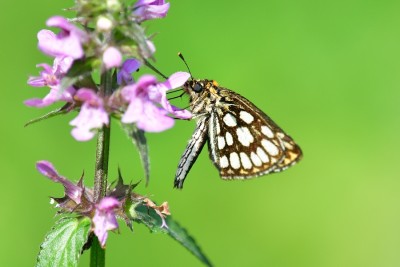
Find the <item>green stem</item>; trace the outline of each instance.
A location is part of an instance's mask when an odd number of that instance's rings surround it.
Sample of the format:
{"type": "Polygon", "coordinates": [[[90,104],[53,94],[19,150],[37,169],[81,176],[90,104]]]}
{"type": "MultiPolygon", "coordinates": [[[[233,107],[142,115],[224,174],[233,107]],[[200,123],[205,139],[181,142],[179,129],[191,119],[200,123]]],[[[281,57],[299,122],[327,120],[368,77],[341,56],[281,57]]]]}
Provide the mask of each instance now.
{"type": "MultiPolygon", "coordinates": [[[[109,125],[105,125],[99,130],[97,139],[96,156],[95,168],[94,187],[94,202],[97,203],[106,195],[107,184],[108,168],[109,155],[110,137],[110,122],[109,125]]],[[[91,248],[90,265],[92,267],[105,267],[105,249],[102,248],[96,236],[94,236],[93,241],[91,248]]],[[[102,74],[101,78],[100,95],[106,97],[112,93],[112,75],[111,71],[107,71],[102,74]]]]}
{"type": "Polygon", "coordinates": [[[99,131],[98,136],[97,142],[96,159],[94,187],[94,202],[98,203],[106,194],[107,183],[108,169],[109,154],[110,134],[110,126],[103,126],[101,130],[99,131]]]}
{"type": "Polygon", "coordinates": [[[94,235],[91,247],[90,262],[90,267],[100,267],[100,266],[104,267],[105,265],[105,250],[101,248],[101,246],[98,240],[97,236],[94,235]]]}

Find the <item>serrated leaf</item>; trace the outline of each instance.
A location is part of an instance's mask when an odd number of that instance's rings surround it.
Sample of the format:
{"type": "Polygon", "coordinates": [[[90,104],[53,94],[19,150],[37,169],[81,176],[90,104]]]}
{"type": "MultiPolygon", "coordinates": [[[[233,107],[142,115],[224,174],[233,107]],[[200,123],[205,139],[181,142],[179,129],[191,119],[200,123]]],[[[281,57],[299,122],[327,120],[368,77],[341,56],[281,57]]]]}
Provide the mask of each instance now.
{"type": "Polygon", "coordinates": [[[201,261],[206,265],[208,266],[212,266],[211,262],[210,262],[194,239],[194,238],[190,236],[187,230],[169,216],[166,219],[166,220],[168,227],[168,234],[177,241],[181,244],[193,254],[201,261]]]}
{"type": "Polygon", "coordinates": [[[142,223],[147,226],[151,232],[159,233],[158,232],[166,233],[174,239],[188,250],[202,262],[207,266],[212,266],[212,263],[210,262],[194,239],[194,238],[190,236],[187,230],[181,226],[170,216],[167,217],[166,220],[168,228],[161,228],[162,221],[158,214],[153,211],[155,210],[149,209],[143,205],[138,205],[135,209],[136,214],[135,214],[137,222],[142,223]]]}
{"type": "Polygon", "coordinates": [[[79,218],[73,218],[69,217],[67,218],[63,218],[59,220],[46,236],[45,240],[41,245],[40,251],[37,260],[36,267],[61,266],[77,266],[79,257],[83,247],[87,241],[89,235],[91,223],[89,218],[85,217],[79,218]]]}
{"type": "Polygon", "coordinates": [[[121,127],[123,128],[129,139],[131,139],[134,144],[137,148],[141,159],[145,174],[146,182],[146,186],[148,185],[150,176],[150,161],[148,151],[148,147],[147,142],[144,131],[138,129],[136,125],[134,124],[128,124],[120,123],[121,127]]]}
{"type": "Polygon", "coordinates": [[[68,103],[64,105],[64,106],[57,109],[49,112],[42,116],[31,120],[27,122],[24,126],[26,127],[30,125],[43,120],[48,119],[55,116],[67,113],[70,108],[72,104],[70,103],[68,103]]]}

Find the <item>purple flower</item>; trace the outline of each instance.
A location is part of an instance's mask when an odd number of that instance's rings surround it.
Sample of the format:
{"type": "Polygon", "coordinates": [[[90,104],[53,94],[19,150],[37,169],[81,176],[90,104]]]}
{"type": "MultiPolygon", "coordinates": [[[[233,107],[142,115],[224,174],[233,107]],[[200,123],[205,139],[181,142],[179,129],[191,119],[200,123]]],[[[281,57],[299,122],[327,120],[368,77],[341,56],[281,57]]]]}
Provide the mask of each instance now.
{"type": "Polygon", "coordinates": [[[44,107],[52,104],[57,101],[73,102],[73,95],[75,94],[75,90],[72,86],[60,92],[60,82],[67,72],[71,66],[73,61],[72,57],[57,57],[54,59],[53,68],[47,64],[39,64],[36,66],[44,68],[40,73],[40,76],[36,77],[29,77],[28,84],[35,87],[41,87],[46,86],[50,87],[50,91],[43,99],[33,98],[35,99],[30,99],[24,102],[28,106],[40,107],[44,107]]]}
{"type": "Polygon", "coordinates": [[[122,55],[120,51],[116,48],[114,47],[108,47],[103,54],[103,62],[106,69],[110,69],[115,67],[119,67],[121,65],[122,61],[122,55]]]}
{"type": "Polygon", "coordinates": [[[60,94],[59,88],[58,86],[56,87],[49,87],[51,88],[49,93],[42,99],[35,98],[33,99],[29,99],[24,102],[25,105],[35,107],[45,107],[50,105],[58,101],[73,102],[73,95],[75,94],[75,90],[72,86],[64,90],[62,94],[60,94]]]}
{"type": "Polygon", "coordinates": [[[121,68],[119,72],[117,74],[117,82],[119,85],[126,84],[132,84],[134,81],[131,74],[138,70],[141,65],[140,61],[137,60],[132,58],[133,59],[128,59],[123,63],[121,68]]]}
{"type": "Polygon", "coordinates": [[[139,22],[152,19],[165,17],[169,8],[169,3],[165,3],[165,1],[163,0],[139,0],[134,6],[134,15],[138,17],[139,22]]]}
{"type": "Polygon", "coordinates": [[[40,30],[37,36],[39,41],[38,46],[41,51],[48,55],[56,57],[61,56],[69,56],[74,59],[78,59],[84,57],[84,51],[81,45],[86,42],[88,38],[87,34],[82,30],[78,28],[74,25],[64,18],[59,16],[55,16],[47,20],[47,26],[60,28],[60,32],[56,35],[56,34],[49,30],[40,30]]]}
{"type": "Polygon", "coordinates": [[[42,174],[55,182],[60,183],[64,186],[65,190],[65,194],[77,204],[80,204],[83,191],[83,189],[77,185],[74,184],[66,178],[59,175],[54,167],[50,162],[46,161],[39,161],[36,165],[37,170],[42,174]]]}
{"type": "Polygon", "coordinates": [[[121,206],[118,200],[112,197],[104,197],[96,207],[95,214],[92,220],[94,224],[94,232],[96,236],[97,236],[102,247],[104,247],[107,239],[109,230],[113,230],[118,228],[118,224],[114,210],[121,206]]]}
{"type": "Polygon", "coordinates": [[[184,110],[180,110],[169,103],[167,99],[166,92],[169,90],[182,86],[190,76],[188,73],[178,72],[171,76],[168,80],[162,83],[157,83],[156,77],[149,75],[145,75],[140,78],[137,83],[125,86],[121,92],[123,99],[128,102],[128,107],[121,120],[124,123],[136,123],[139,128],[145,131],[152,132],[159,132],[171,128],[174,123],[174,119],[166,115],[169,113],[178,118],[185,119],[191,118],[191,112],[184,110]]]}
{"type": "Polygon", "coordinates": [[[92,130],[103,126],[103,124],[108,125],[109,121],[109,117],[104,107],[103,99],[97,95],[94,91],[90,89],[82,88],[76,93],[75,98],[83,102],[79,115],[75,119],[70,122],[70,125],[75,126],[71,133],[76,140],[81,141],[86,141],[91,139],[95,134],[92,130]]]}
{"type": "Polygon", "coordinates": [[[171,105],[168,100],[166,95],[167,91],[173,89],[181,87],[188,79],[190,76],[190,74],[185,72],[177,72],[173,74],[172,74],[166,81],[157,85],[159,90],[160,90],[161,94],[157,95],[161,98],[156,99],[164,108],[165,109],[176,117],[182,119],[190,119],[192,116],[190,112],[186,110],[177,108],[177,107],[171,105]]]}
{"type": "Polygon", "coordinates": [[[64,77],[67,72],[73,63],[73,59],[70,57],[57,57],[54,59],[53,68],[47,64],[38,64],[37,67],[42,67],[43,71],[40,72],[40,76],[34,77],[31,76],[28,81],[28,84],[34,87],[53,86],[58,85],[62,77],[64,77]]]}
{"type": "Polygon", "coordinates": [[[59,82],[58,79],[55,74],[52,67],[49,65],[44,63],[42,64],[35,65],[38,67],[42,67],[43,71],[40,72],[40,76],[36,76],[36,77],[31,76],[28,80],[28,84],[34,87],[39,87],[55,85],[59,82]]]}

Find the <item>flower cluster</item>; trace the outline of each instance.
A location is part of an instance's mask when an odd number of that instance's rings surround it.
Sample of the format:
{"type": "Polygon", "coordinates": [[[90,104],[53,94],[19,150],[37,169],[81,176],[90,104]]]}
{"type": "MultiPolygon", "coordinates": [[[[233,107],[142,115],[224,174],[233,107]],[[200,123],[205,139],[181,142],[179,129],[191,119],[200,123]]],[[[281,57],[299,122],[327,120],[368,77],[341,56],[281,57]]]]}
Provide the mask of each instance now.
{"type": "MultiPolygon", "coordinates": [[[[96,130],[110,123],[110,117],[119,118],[123,124],[135,124],[139,129],[149,132],[159,132],[171,128],[174,124],[174,118],[185,119],[191,119],[190,111],[180,109],[170,104],[167,98],[167,91],[181,87],[191,75],[184,72],[173,73],[166,81],[158,81],[154,75],[144,75],[135,81],[131,75],[141,66],[143,61],[153,57],[155,47],[151,40],[145,35],[140,23],[146,20],[165,17],[170,5],[162,0],[139,0],[131,9],[131,13],[125,21],[117,21],[108,13],[94,15],[92,21],[78,21],[84,26],[92,23],[97,26],[93,29],[89,27],[79,27],[74,23],[62,17],[57,16],[50,18],[47,22],[47,26],[58,28],[58,34],[48,30],[41,30],[38,34],[38,47],[45,54],[54,58],[53,66],[44,63],[36,65],[41,68],[40,77],[29,77],[28,84],[35,87],[47,87],[51,90],[45,97],[29,99],[24,104],[33,107],[45,107],[57,102],[64,102],[68,112],[74,110],[78,110],[80,114],[69,123],[73,126],[72,135],[77,141],[86,141],[91,139],[96,135],[96,130]],[[101,85],[96,84],[92,75],[97,67],[102,74],[116,72],[111,92],[101,92],[101,85]],[[126,34],[125,38],[119,37],[122,33],[126,34]]],[[[108,6],[106,10],[113,10],[116,14],[125,9],[111,3],[116,1],[106,1],[108,6]]]]}
{"type": "Polygon", "coordinates": [[[78,112],[76,116],[69,123],[72,127],[71,134],[77,141],[89,141],[98,134],[96,150],[96,167],[93,187],[86,187],[82,176],[74,182],[59,174],[53,165],[47,161],[37,161],[36,168],[41,174],[64,187],[64,197],[51,197],[51,203],[55,205],[62,217],[50,231],[41,247],[36,264],[41,266],[56,265],[75,266],[79,257],[84,250],[91,248],[91,265],[105,262],[105,254],[104,250],[110,231],[118,231],[121,220],[132,230],[134,221],[143,224],[153,232],[167,233],[190,251],[207,265],[212,266],[188,232],[171,218],[168,202],[158,205],[148,197],[135,193],[137,184],[124,184],[120,170],[116,183],[109,182],[108,175],[110,132],[111,119],[117,120],[138,150],[142,163],[147,186],[150,178],[150,160],[145,132],[161,132],[174,126],[174,119],[191,119],[192,115],[189,111],[173,106],[167,98],[168,91],[184,86],[191,75],[187,72],[176,72],[167,77],[154,69],[150,62],[155,59],[154,54],[156,50],[152,37],[147,35],[142,25],[146,21],[165,17],[171,5],[163,0],[138,0],[134,4],[124,0],[76,0],[69,10],[76,12],[75,18],[67,19],[60,16],[54,16],[47,20],[47,26],[57,30],[42,29],[37,34],[39,50],[52,58],[52,64],[38,64],[39,75],[28,79],[28,85],[46,90],[46,96],[26,100],[25,105],[38,108],[48,107],[58,103],[59,107],[36,119],[29,121],[26,125],[66,113],[78,112]],[[164,80],[160,80],[149,74],[134,75],[143,66],[147,66],[162,76],[164,80]]]}
{"type": "Polygon", "coordinates": [[[161,228],[168,228],[164,217],[170,214],[167,201],[161,204],[163,205],[158,206],[148,198],[132,192],[134,186],[125,185],[120,174],[117,184],[114,188],[109,187],[107,191],[106,197],[102,198],[99,203],[95,203],[93,199],[93,189],[83,186],[83,177],[80,178],[76,185],[66,178],[58,174],[54,166],[49,161],[39,161],[36,165],[39,172],[53,181],[62,184],[64,187],[65,196],[61,198],[50,198],[56,203],[56,207],[60,208],[60,212],[73,212],[81,216],[86,216],[90,218],[92,222],[92,231],[98,238],[101,244],[104,248],[108,235],[108,231],[112,231],[118,229],[117,217],[124,219],[128,226],[132,229],[131,221],[136,219],[135,210],[141,208],[146,208],[148,213],[151,210],[161,218],[161,228]]]}

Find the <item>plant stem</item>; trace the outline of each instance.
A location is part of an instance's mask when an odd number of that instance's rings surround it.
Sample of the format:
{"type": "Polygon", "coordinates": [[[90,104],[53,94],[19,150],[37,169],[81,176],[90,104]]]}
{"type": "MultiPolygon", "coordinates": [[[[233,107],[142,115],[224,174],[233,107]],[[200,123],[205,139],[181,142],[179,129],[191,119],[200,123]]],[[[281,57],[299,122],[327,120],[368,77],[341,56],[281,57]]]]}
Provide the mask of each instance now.
{"type": "Polygon", "coordinates": [[[100,266],[104,267],[105,265],[105,250],[101,248],[100,244],[96,235],[93,236],[93,241],[91,246],[90,263],[90,267],[100,267],[100,266]]]}
{"type": "MultiPolygon", "coordinates": [[[[98,132],[97,145],[96,156],[95,169],[94,192],[94,202],[97,203],[104,197],[106,193],[107,183],[108,167],[109,155],[110,133],[110,122],[109,126],[103,125],[102,129],[98,132]]],[[[112,93],[112,75],[111,71],[105,71],[101,76],[101,84],[99,92],[100,95],[105,98],[112,93]]]]}
{"type": "MultiPolygon", "coordinates": [[[[99,130],[97,139],[96,154],[95,170],[94,187],[94,202],[97,203],[106,195],[107,184],[108,168],[109,155],[110,135],[110,122],[109,125],[105,125],[99,130]]],[[[102,248],[96,236],[94,236],[93,241],[91,248],[90,265],[92,267],[105,267],[105,249],[102,248]]],[[[111,71],[105,71],[101,76],[101,84],[99,94],[104,97],[106,97],[112,93],[112,75],[111,71]]]]}
{"type": "Polygon", "coordinates": [[[94,202],[98,203],[106,194],[107,183],[108,167],[109,154],[110,132],[110,126],[103,126],[101,130],[99,131],[98,136],[97,143],[96,158],[95,169],[94,192],[94,202]]]}

